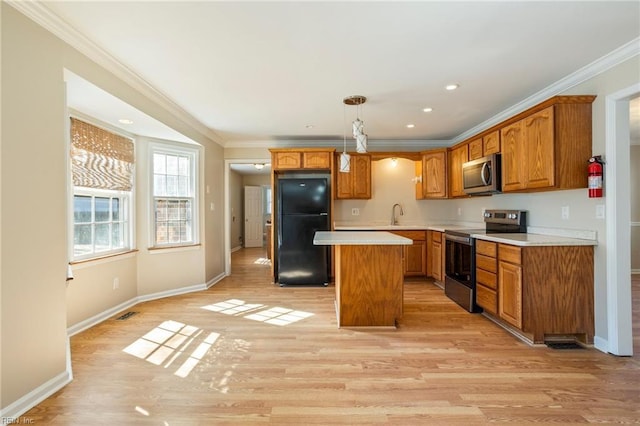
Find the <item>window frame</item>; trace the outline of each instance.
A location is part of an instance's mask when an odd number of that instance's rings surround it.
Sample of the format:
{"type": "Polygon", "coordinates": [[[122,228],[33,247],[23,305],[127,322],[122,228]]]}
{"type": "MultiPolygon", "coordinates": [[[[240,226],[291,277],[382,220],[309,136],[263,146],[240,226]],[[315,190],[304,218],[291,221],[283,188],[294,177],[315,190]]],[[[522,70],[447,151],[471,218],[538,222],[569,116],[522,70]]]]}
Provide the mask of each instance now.
{"type": "Polygon", "coordinates": [[[199,200],[200,196],[199,189],[200,151],[197,147],[186,146],[157,142],[151,142],[149,145],[149,153],[148,158],[149,170],[148,174],[149,182],[148,188],[149,188],[148,206],[149,214],[149,232],[148,245],[149,249],[158,249],[187,247],[191,247],[200,244],[200,225],[199,200]],[[156,203],[159,200],[167,200],[171,201],[180,200],[189,200],[191,204],[191,241],[158,243],[157,238],[156,203]],[[190,196],[177,196],[155,195],[155,167],[154,154],[161,154],[188,157],[190,171],[189,182],[190,196]]]}
{"type": "MultiPolygon", "coordinates": [[[[128,191],[108,190],[74,186],[72,191],[71,204],[71,259],[75,262],[97,259],[131,251],[134,243],[133,232],[133,191],[128,191]],[[96,198],[102,198],[117,199],[121,200],[121,206],[120,211],[124,217],[119,221],[113,221],[112,217],[107,221],[96,222],[95,217],[95,202],[92,202],[91,215],[91,221],[87,222],[76,222],[75,215],[75,196],[82,196],[91,197],[93,201],[96,198]],[[106,223],[110,224],[117,223],[122,223],[122,232],[123,246],[107,250],[95,251],[96,244],[95,233],[95,228],[96,224],[104,224],[106,223]],[[86,223],[92,227],[92,240],[93,251],[85,254],[76,254],[75,233],[76,225],[86,223]]],[[[112,235],[110,226],[109,239],[109,244],[113,242],[112,235]]]]}

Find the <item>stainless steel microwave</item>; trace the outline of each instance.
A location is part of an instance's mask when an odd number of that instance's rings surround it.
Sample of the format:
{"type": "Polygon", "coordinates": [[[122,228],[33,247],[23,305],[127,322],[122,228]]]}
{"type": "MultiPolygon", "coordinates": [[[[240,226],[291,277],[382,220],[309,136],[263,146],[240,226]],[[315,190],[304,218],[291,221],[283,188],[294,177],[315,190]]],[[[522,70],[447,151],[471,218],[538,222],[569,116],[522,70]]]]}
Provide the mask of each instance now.
{"type": "Polygon", "coordinates": [[[466,194],[473,195],[483,195],[501,192],[501,155],[497,153],[464,163],[462,167],[463,181],[463,189],[466,194]]]}

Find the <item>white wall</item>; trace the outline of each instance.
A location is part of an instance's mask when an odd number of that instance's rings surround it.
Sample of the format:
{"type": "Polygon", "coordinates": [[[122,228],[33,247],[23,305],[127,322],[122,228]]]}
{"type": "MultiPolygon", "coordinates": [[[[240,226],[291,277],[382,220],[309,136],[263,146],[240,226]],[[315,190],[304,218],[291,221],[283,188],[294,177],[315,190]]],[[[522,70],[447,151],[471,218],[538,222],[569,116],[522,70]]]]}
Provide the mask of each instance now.
{"type": "MultiPolygon", "coordinates": [[[[17,415],[70,380],[72,372],[67,369],[67,327],[134,297],[178,288],[215,279],[224,273],[223,218],[223,149],[202,132],[116,77],[18,12],[5,2],[0,3],[2,36],[1,43],[2,112],[0,182],[2,195],[1,226],[2,268],[0,273],[2,289],[1,314],[2,334],[0,392],[2,415],[17,415]],[[67,202],[69,195],[68,142],[65,130],[68,120],[65,102],[64,73],[66,68],[202,145],[202,197],[206,206],[214,202],[214,209],[201,210],[203,222],[201,247],[190,250],[167,251],[158,255],[147,254],[145,238],[138,235],[140,252],[107,262],[98,262],[76,267],[74,280],[66,286],[68,222],[67,202]],[[120,291],[113,291],[113,277],[120,279],[120,291]],[[164,270],[156,267],[161,264],[167,266],[164,270]]],[[[140,173],[144,173],[144,164],[140,163],[140,173]]]]}

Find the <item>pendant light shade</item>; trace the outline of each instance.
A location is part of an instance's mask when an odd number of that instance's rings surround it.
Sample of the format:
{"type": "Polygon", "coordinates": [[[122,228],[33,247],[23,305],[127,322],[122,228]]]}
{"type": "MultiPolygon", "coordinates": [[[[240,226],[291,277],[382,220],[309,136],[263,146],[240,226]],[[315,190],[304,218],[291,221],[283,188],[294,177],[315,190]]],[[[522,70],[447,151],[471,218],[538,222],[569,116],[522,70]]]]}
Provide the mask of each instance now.
{"type": "Polygon", "coordinates": [[[340,154],[340,162],[339,171],[345,173],[351,172],[350,171],[350,157],[351,157],[348,153],[344,152],[340,154]]]}

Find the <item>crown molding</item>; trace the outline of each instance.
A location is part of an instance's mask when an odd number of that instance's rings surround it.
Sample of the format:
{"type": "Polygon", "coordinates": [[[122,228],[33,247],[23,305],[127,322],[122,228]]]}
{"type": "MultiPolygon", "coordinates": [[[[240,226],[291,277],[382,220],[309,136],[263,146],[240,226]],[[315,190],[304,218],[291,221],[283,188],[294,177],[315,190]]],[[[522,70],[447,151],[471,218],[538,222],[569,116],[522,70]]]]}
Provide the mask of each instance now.
{"type": "Polygon", "coordinates": [[[164,108],[183,123],[220,145],[224,147],[224,139],[211,129],[202,123],[164,94],[155,88],[145,80],[106,51],[74,28],[52,11],[44,2],[36,1],[5,0],[7,3],[24,15],[107,70],[145,96],[160,106],[164,108]]]}
{"type": "Polygon", "coordinates": [[[588,80],[633,57],[640,55],[640,37],[625,44],[613,51],[552,84],[542,90],[505,110],[494,116],[488,120],[466,131],[451,140],[453,146],[454,145],[471,137],[511,117],[552,97],[560,94],[575,86],[588,80]]]}
{"type": "MultiPolygon", "coordinates": [[[[325,139],[319,140],[307,139],[301,140],[291,139],[283,140],[265,140],[243,141],[229,141],[225,144],[225,148],[329,148],[335,148],[340,151],[343,149],[344,143],[342,139],[329,140],[325,139]]],[[[439,148],[451,145],[451,140],[375,140],[369,139],[368,144],[369,150],[380,151],[418,151],[430,148],[439,148]]],[[[351,151],[355,149],[355,141],[347,140],[347,148],[351,151]]]]}

